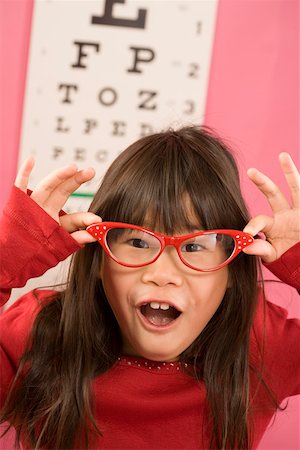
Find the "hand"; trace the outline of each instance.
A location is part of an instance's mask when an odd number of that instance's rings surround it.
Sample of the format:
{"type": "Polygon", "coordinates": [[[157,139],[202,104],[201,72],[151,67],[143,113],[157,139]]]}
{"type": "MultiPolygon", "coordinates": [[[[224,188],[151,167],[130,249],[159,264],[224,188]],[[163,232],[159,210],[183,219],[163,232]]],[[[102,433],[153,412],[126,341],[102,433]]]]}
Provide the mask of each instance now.
{"type": "MultiPolygon", "coordinates": [[[[84,230],[87,226],[102,220],[99,216],[89,212],[80,212],[59,216],[59,213],[63,207],[70,195],[84,183],[94,177],[95,173],[94,169],[90,168],[79,171],[75,163],[68,166],[55,170],[43,179],[32,192],[31,199],[37,203],[43,210],[62,226],[65,230],[69,232],[72,236],[79,244],[83,244],[96,241],[89,233],[84,230]]],[[[15,184],[19,189],[26,193],[30,174],[34,165],[34,159],[29,156],[22,165],[16,177],[15,184]]]]}
{"type": "Polygon", "coordinates": [[[288,153],[281,153],[279,156],[279,161],[291,193],[291,205],[276,184],[268,177],[256,169],[252,168],[247,171],[248,176],[258,188],[266,197],[272,209],[273,216],[259,215],[250,220],[244,230],[254,236],[261,231],[265,234],[266,240],[258,239],[250,246],[244,250],[245,253],[260,256],[264,262],[269,263],[274,261],[279,258],[282,254],[295,244],[300,241],[300,178],[299,173],[291,157],[288,153]]]}

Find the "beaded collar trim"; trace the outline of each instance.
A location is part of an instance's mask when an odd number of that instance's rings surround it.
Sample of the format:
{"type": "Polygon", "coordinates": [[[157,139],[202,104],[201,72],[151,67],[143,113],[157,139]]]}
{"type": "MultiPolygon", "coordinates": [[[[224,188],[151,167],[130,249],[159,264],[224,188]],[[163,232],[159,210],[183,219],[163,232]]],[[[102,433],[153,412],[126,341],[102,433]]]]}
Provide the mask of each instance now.
{"type": "Polygon", "coordinates": [[[180,371],[181,368],[185,368],[191,365],[186,363],[181,363],[180,361],[170,362],[159,362],[146,359],[137,357],[126,356],[122,356],[118,358],[118,363],[121,365],[134,367],[146,370],[153,372],[168,373],[180,371]]]}

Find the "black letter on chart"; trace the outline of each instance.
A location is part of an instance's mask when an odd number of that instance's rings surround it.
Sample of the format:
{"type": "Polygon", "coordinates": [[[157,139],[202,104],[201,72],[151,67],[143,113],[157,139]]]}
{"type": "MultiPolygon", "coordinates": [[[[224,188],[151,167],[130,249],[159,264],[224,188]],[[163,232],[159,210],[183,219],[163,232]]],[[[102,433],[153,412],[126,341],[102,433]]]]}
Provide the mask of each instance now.
{"type": "Polygon", "coordinates": [[[60,132],[65,133],[69,132],[69,127],[64,124],[64,117],[57,117],[57,126],[55,130],[56,132],[60,132]]]}
{"type": "Polygon", "coordinates": [[[151,49],[150,48],[136,47],[132,47],[134,46],[130,47],[134,52],[134,58],[133,67],[128,69],[127,68],[127,72],[139,73],[143,73],[141,69],[137,68],[137,66],[139,62],[143,62],[148,63],[154,60],[155,56],[155,52],[151,49]],[[144,52],[144,55],[141,54],[144,52]]]}
{"type": "Polygon", "coordinates": [[[86,158],[86,150],[81,148],[76,148],[75,151],[75,160],[80,161],[84,161],[86,158]]]}
{"type": "Polygon", "coordinates": [[[70,98],[70,91],[72,90],[77,91],[78,89],[77,85],[72,84],[68,84],[64,83],[65,84],[60,84],[58,87],[59,90],[66,89],[65,92],[65,96],[62,100],[62,103],[72,103],[71,99],[70,98]]]}
{"type": "Polygon", "coordinates": [[[141,123],[140,126],[140,137],[143,137],[148,135],[154,133],[153,129],[151,125],[145,123],[141,123]]]}
{"type": "Polygon", "coordinates": [[[76,62],[70,66],[74,68],[86,68],[87,66],[83,64],[82,59],[87,57],[89,55],[88,54],[84,52],[83,48],[84,46],[88,46],[93,47],[96,51],[98,54],[100,46],[99,47],[99,43],[74,41],[74,44],[78,46],[78,55],[77,62],[76,62]]]}
{"type": "Polygon", "coordinates": [[[112,121],[113,129],[112,135],[115,136],[123,136],[125,135],[126,127],[126,123],[123,121],[112,121]]]}
{"type": "Polygon", "coordinates": [[[106,150],[100,150],[96,153],[95,158],[98,162],[103,163],[107,161],[108,157],[108,151],[106,150]]]}
{"type": "Polygon", "coordinates": [[[200,68],[199,64],[195,63],[190,63],[189,65],[189,69],[188,76],[192,78],[199,78],[199,72],[200,68]]]}
{"type": "Polygon", "coordinates": [[[187,105],[187,109],[186,109],[182,112],[185,114],[190,114],[194,113],[195,109],[195,102],[191,100],[186,100],[185,103],[187,105]]]}
{"type": "Polygon", "coordinates": [[[125,19],[117,18],[113,17],[112,9],[115,3],[125,4],[125,0],[106,0],[105,3],[104,16],[92,16],[91,24],[96,24],[123,27],[137,28],[144,29],[145,27],[146,16],[147,10],[145,9],[138,9],[138,15],[136,19],[125,19]]]}
{"type": "Polygon", "coordinates": [[[139,109],[154,110],[157,108],[157,104],[153,104],[149,105],[149,101],[157,95],[157,92],[140,90],[138,94],[139,94],[139,97],[142,97],[142,101],[143,100],[138,106],[139,109]]]}
{"type": "Polygon", "coordinates": [[[92,119],[85,119],[85,127],[83,131],[84,134],[90,134],[93,129],[97,127],[98,123],[96,120],[92,119]]]}
{"type": "Polygon", "coordinates": [[[99,94],[99,99],[101,103],[102,104],[106,106],[110,106],[114,104],[117,100],[117,92],[112,88],[108,87],[102,89],[99,94]]]}
{"type": "Polygon", "coordinates": [[[60,155],[64,153],[64,150],[60,147],[55,147],[51,150],[53,150],[52,153],[52,158],[55,159],[59,157],[60,155]]]}

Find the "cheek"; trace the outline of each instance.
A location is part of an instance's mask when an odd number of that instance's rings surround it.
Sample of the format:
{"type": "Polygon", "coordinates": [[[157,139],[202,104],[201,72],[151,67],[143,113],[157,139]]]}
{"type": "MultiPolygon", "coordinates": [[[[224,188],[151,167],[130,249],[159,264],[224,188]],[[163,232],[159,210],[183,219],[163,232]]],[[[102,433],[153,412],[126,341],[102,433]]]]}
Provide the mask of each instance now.
{"type": "Polygon", "coordinates": [[[229,285],[229,275],[227,267],[223,268],[225,269],[216,272],[216,278],[211,282],[213,283],[207,283],[209,284],[209,288],[213,299],[213,301],[218,307],[221,302],[229,285]]]}
{"type": "Polygon", "coordinates": [[[220,271],[212,273],[205,275],[201,281],[198,286],[197,293],[194,289],[194,294],[196,314],[201,320],[200,328],[204,328],[216,311],[221,303],[227,289],[229,280],[228,271],[226,267],[220,271]]]}
{"type": "Polygon", "coordinates": [[[102,257],[102,262],[100,271],[100,275],[105,293],[108,301],[117,319],[119,319],[125,315],[128,308],[127,301],[129,291],[130,293],[130,288],[134,282],[134,274],[128,274],[128,269],[124,268],[115,262],[105,255],[102,257]]]}

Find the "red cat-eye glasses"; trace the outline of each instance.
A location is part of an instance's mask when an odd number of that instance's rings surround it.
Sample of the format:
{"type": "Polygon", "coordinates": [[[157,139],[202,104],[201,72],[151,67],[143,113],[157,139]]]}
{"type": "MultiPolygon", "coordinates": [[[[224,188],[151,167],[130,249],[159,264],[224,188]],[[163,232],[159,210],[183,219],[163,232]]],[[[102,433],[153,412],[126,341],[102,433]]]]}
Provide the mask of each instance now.
{"type": "Polygon", "coordinates": [[[101,245],[107,254],[116,262],[124,266],[134,268],[145,266],[156,261],[164,250],[166,246],[172,246],[176,248],[179,257],[185,265],[197,271],[206,272],[214,271],[220,269],[228,264],[245,248],[253,243],[254,239],[250,234],[241,231],[224,229],[210,230],[200,231],[186,235],[180,236],[166,236],[155,232],[146,228],[130,224],[117,222],[100,222],[89,226],[86,229],[101,245]]]}

